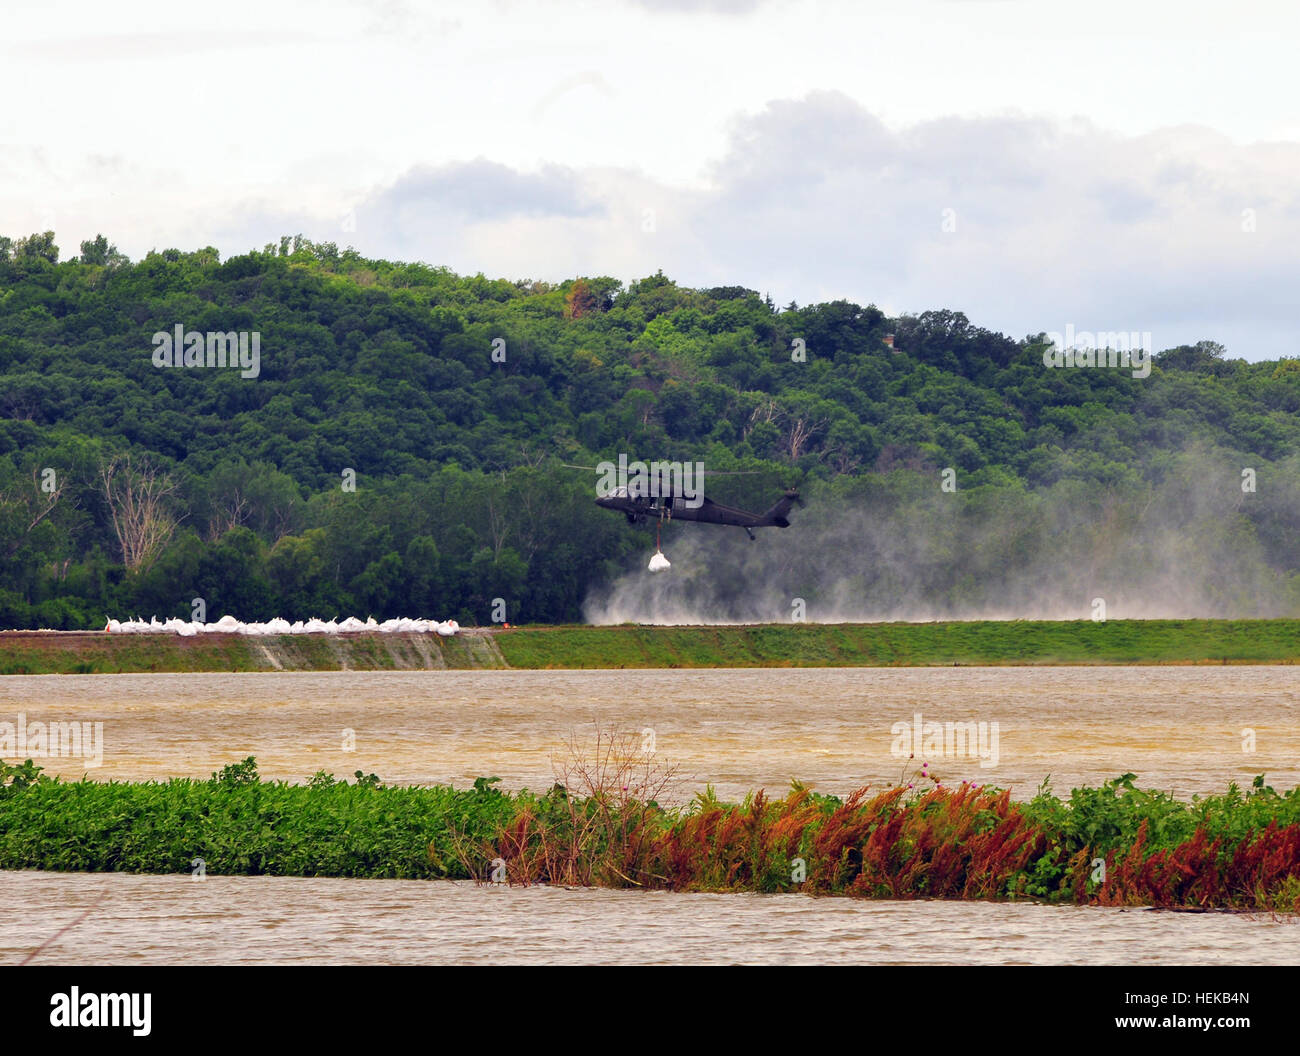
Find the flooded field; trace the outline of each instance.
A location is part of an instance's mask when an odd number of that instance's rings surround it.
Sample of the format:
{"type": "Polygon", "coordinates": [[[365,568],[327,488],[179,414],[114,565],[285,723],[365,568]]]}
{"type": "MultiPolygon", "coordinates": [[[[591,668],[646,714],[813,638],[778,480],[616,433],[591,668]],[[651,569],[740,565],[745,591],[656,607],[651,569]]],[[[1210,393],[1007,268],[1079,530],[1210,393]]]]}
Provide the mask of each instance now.
{"type": "MultiPolygon", "coordinates": [[[[90,724],[82,756],[36,758],[50,773],[101,780],[199,776],[253,754],[264,776],[302,782],[316,771],[377,773],[386,783],[471,783],[478,775],[497,775],[507,788],[550,786],[567,739],[610,724],[653,747],[657,758],[681,769],[672,797],[683,802],[709,782],[727,799],[761,788],[783,792],[792,777],[839,795],[863,784],[892,784],[924,757],[948,784],[967,779],[1008,787],[1026,799],[1049,774],[1057,792],[1135,771],[1144,785],[1188,796],[1246,784],[1261,770],[1280,789],[1300,779],[1300,672],[1292,666],[1172,668],[807,669],[33,676],[0,678],[0,738],[53,723],[90,724]],[[931,723],[975,723],[970,744],[900,757],[900,739],[931,723]]],[[[950,902],[872,902],[793,895],[709,895],[477,886],[471,883],[255,877],[0,872],[0,903],[40,910],[18,914],[0,942],[0,963],[73,963],[1133,963],[1300,963],[1300,924],[1261,916],[950,902]]],[[[6,759],[31,755],[4,747],[6,759]]]]}
{"type": "Polygon", "coordinates": [[[1029,964],[1300,964],[1300,924],[1238,915],[952,902],[873,902],[797,895],[695,894],[477,886],[472,883],[248,877],[149,876],[0,872],[0,904],[39,907],[41,912],[19,914],[0,938],[0,965],[21,962],[44,943],[31,964],[440,964],[1029,964]]]}
{"type": "MultiPolygon", "coordinates": [[[[785,669],[13,676],[0,679],[0,723],[102,723],[102,765],[83,755],[36,759],[50,772],[73,778],[85,773],[97,780],[201,776],[251,754],[264,776],[303,782],[319,769],[343,776],[360,769],[391,783],[471,782],[479,775],[501,776],[503,787],[549,788],[568,736],[611,724],[653,747],[659,760],[680,767],[675,796],[683,801],[709,782],[726,798],[760,788],[783,793],[792,778],[838,795],[864,784],[896,783],[908,765],[906,747],[928,761],[946,784],[968,779],[1010,788],[1017,798],[1028,798],[1049,774],[1057,792],[1132,771],[1143,785],[1185,795],[1222,791],[1231,780],[1245,785],[1262,770],[1279,789],[1300,779],[1300,669],[1284,666],[1179,668],[785,669]],[[984,724],[977,735],[928,751],[900,738],[895,723],[911,738],[920,722],[984,724]]],[[[33,754],[0,748],[6,760],[33,754]]]]}

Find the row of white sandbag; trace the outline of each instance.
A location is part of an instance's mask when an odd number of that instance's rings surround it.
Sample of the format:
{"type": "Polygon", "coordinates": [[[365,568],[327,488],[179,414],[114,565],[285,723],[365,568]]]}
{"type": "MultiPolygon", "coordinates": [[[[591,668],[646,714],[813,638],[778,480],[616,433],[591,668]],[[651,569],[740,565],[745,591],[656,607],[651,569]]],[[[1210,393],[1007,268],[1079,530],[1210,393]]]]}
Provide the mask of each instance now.
{"type": "Polygon", "coordinates": [[[458,633],[460,627],[455,620],[442,621],[404,618],[387,620],[379,624],[372,616],[364,622],[351,616],[341,621],[313,619],[291,622],[277,617],[264,623],[240,621],[227,614],[213,624],[174,618],[159,622],[156,616],[147,621],[140,619],[120,621],[109,618],[104,631],[111,633],[173,633],[183,636],[193,636],[204,633],[234,633],[257,636],[296,634],[334,634],[366,631],[382,633],[436,633],[442,636],[452,636],[458,633]]]}

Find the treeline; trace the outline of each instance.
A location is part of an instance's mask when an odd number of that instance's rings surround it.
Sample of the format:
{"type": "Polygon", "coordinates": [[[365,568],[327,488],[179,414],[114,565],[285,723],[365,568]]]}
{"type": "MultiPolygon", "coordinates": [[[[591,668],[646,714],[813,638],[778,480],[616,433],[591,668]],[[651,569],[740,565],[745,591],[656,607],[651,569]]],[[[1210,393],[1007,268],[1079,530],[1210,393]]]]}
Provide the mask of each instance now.
{"type": "MultiPolygon", "coordinates": [[[[1211,342],[1162,351],[1148,379],[1121,370],[1044,368],[1044,334],[1013,340],[945,310],[898,318],[845,301],[779,310],[770,297],[744,288],[684,289],[660,273],[626,285],[604,276],[554,283],[457,276],[444,268],[374,260],[297,237],[224,262],[214,249],[156,252],[133,264],[101,235],[64,262],[51,232],[0,241],[0,627],[96,627],[106,614],[189,615],[200,597],[210,617],[425,615],[482,624],[502,597],[511,621],[577,621],[586,595],[644,558],[645,535],[593,505],[594,477],[560,468],[626,453],[631,457],[703,460],[708,468],[762,470],[709,485],[713,496],[765,508],[775,487],[798,483],[807,495],[877,492],[841,486],[846,479],[893,481],[888,494],[907,495],[949,468],[960,475],[963,504],[1069,485],[1103,506],[1106,493],[1157,493],[1176,453],[1195,446],[1222,465],[1289,479],[1285,457],[1300,449],[1300,361],[1246,364],[1211,342]],[[153,334],[183,331],[260,334],[260,370],[155,367],[153,334]]],[[[1263,574],[1294,578],[1300,562],[1280,541],[1300,525],[1290,504],[1275,502],[1234,512],[1263,574]]]]}
{"type": "Polygon", "coordinates": [[[10,544],[1,561],[0,626],[72,629],[103,626],[105,614],[216,619],[227,612],[252,621],[287,614],[328,618],[428,614],[472,625],[504,618],[577,622],[587,583],[618,571],[618,560],[640,544],[625,523],[594,510],[590,483],[575,475],[520,468],[494,475],[450,466],[417,478],[409,474],[382,482],[358,478],[355,489],[306,492],[267,463],[222,462],[209,475],[163,474],[151,463],[105,461],[100,444],[35,451],[31,470],[0,462],[5,472],[2,532],[10,544]],[[37,463],[56,464],[64,475],[55,503],[40,490],[37,463]],[[74,559],[70,550],[86,539],[92,547],[74,559]],[[128,567],[122,553],[139,559],[128,567]],[[32,526],[46,507],[50,514],[32,526]]]}

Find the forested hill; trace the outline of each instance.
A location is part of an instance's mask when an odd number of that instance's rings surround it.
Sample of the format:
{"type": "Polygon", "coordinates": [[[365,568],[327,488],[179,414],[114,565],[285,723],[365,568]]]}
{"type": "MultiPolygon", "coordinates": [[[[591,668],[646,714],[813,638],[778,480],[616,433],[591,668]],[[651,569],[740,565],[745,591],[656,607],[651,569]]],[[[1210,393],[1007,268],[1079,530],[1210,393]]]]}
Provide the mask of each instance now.
{"type": "MultiPolygon", "coordinates": [[[[587,591],[645,560],[646,533],[593,506],[594,477],[558,466],[617,457],[698,460],[713,470],[760,468],[758,476],[727,478],[717,496],[765,507],[779,486],[797,483],[812,506],[866,493],[892,504],[937,488],[942,469],[953,468],[963,504],[999,502],[1066,488],[1095,505],[1153,495],[1189,451],[1224,467],[1294,484],[1300,439],[1300,360],[1256,363],[1228,359],[1213,341],[1158,352],[1148,378],[1120,369],[1045,368],[1043,334],[1013,341],[946,309],[898,318],[849,302],[778,308],[767,295],[740,287],[688,290],[659,273],[626,286],[607,276],[553,283],[458,276],[444,268],[374,260],[298,238],[223,262],[215,250],[161,251],[133,264],[100,237],[63,262],[51,234],[0,242],[0,626],[101,627],[105,614],[190,615],[192,598],[204,597],[209,620],[228,612],[241,618],[424,615],[487,623],[493,597],[506,598],[511,621],[577,621],[587,591]],[[194,331],[259,335],[257,369],[156,366],[156,334],[194,331]]],[[[1277,499],[1239,512],[1254,561],[1286,581],[1297,574],[1295,504],[1277,499]]]]}

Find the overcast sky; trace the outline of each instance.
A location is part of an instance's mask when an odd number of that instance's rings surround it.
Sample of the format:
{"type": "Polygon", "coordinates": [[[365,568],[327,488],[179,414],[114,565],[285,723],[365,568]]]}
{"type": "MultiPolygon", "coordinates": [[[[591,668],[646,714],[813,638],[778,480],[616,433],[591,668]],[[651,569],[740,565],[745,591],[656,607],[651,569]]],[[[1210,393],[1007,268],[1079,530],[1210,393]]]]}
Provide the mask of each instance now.
{"type": "Polygon", "coordinates": [[[685,286],[742,285],[800,304],[844,297],[895,313],[947,307],[1015,337],[1042,330],[1150,331],[1155,349],[1212,338],[1249,360],[1300,354],[1292,323],[1300,280],[1300,5],[1288,2],[937,0],[843,3],[832,0],[605,0],[601,2],[227,2],[207,4],[6,0],[0,47],[6,98],[0,110],[0,233],[15,236],[53,227],[65,255],[99,231],[135,259],[153,248],[215,246],[229,256],[297,232],[374,256],[414,259],[494,276],[559,280],[583,273],[634,279],[660,268],[685,286]]]}

